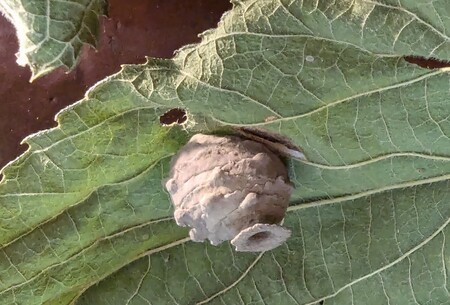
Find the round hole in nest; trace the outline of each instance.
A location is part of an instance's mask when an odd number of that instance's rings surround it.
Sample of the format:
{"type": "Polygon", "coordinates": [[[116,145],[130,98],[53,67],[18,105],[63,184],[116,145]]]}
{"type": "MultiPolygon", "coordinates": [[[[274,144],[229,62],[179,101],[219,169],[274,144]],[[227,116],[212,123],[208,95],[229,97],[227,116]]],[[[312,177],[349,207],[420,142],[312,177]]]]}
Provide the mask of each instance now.
{"type": "Polygon", "coordinates": [[[248,240],[250,242],[259,242],[270,237],[271,233],[267,231],[261,231],[263,232],[259,232],[249,237],[248,240]]]}

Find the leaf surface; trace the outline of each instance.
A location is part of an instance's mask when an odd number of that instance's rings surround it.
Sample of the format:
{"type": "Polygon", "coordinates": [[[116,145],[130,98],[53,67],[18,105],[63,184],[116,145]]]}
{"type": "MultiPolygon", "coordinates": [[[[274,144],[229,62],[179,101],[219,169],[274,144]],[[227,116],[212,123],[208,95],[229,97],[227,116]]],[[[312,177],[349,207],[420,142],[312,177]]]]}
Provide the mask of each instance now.
{"type": "Polygon", "coordinates": [[[150,59],[143,65],[128,66],[89,91],[86,98],[58,116],[59,127],[27,138],[30,150],[3,170],[5,177],[0,187],[0,223],[2,252],[0,274],[0,299],[23,304],[68,304],[78,298],[77,304],[337,304],[450,304],[450,246],[446,240],[450,233],[450,107],[448,101],[450,80],[447,68],[427,70],[402,60],[405,55],[433,57],[450,61],[447,35],[450,30],[450,9],[444,0],[419,4],[415,1],[256,1],[236,1],[233,10],[224,16],[218,28],[204,33],[200,44],[183,48],[172,60],[150,59]],[[286,136],[303,149],[309,161],[293,160],[291,166],[292,180],[296,187],[285,221],[293,234],[286,244],[272,251],[260,254],[235,253],[227,242],[219,247],[187,242],[185,230],[177,227],[171,219],[170,203],[160,184],[167,173],[170,158],[193,132],[217,130],[229,126],[262,128],[286,136]],[[159,125],[158,117],[172,107],[186,108],[189,121],[183,127],[159,125]]]}
{"type": "Polygon", "coordinates": [[[75,67],[79,59],[83,44],[96,45],[99,28],[99,17],[106,13],[106,0],[81,0],[71,1],[41,0],[0,0],[0,11],[12,22],[15,27],[19,43],[19,50],[17,54],[17,63],[23,66],[27,65],[31,67],[32,74],[31,81],[50,72],[58,67],[62,66],[70,70],[75,67]]]}

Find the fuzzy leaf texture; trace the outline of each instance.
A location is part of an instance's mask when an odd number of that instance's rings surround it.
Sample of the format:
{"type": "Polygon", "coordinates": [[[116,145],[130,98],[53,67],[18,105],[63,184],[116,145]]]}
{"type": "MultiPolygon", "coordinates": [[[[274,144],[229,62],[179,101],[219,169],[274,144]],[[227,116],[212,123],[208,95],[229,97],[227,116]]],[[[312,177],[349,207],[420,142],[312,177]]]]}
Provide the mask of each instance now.
{"type": "Polygon", "coordinates": [[[74,68],[78,62],[83,44],[96,45],[99,28],[99,17],[106,12],[106,0],[72,0],[68,1],[50,0],[0,0],[0,10],[14,25],[19,43],[19,50],[17,54],[17,63],[23,66],[27,65],[31,68],[32,74],[31,81],[61,66],[70,70],[74,68]]]}
{"type": "Polygon", "coordinates": [[[146,64],[125,66],[121,72],[104,80],[89,91],[85,99],[58,114],[58,127],[26,138],[31,149],[4,169],[5,178],[0,186],[0,304],[87,305],[196,304],[383,305],[450,304],[450,225],[450,106],[449,102],[450,78],[447,68],[428,70],[406,62],[403,57],[408,55],[450,60],[450,6],[447,1],[387,0],[370,1],[356,0],[253,0],[235,2],[232,10],[224,16],[218,27],[203,34],[201,43],[183,48],[172,60],[149,59],[146,64]],[[170,157],[195,132],[230,126],[258,127],[288,136],[303,149],[309,161],[293,160],[291,171],[296,187],[284,223],[294,233],[284,246],[261,254],[237,253],[226,242],[219,247],[189,242],[186,229],[177,227],[171,218],[172,208],[160,182],[167,176],[170,157]],[[160,126],[158,117],[173,106],[188,110],[188,122],[185,128],[160,126]]]}

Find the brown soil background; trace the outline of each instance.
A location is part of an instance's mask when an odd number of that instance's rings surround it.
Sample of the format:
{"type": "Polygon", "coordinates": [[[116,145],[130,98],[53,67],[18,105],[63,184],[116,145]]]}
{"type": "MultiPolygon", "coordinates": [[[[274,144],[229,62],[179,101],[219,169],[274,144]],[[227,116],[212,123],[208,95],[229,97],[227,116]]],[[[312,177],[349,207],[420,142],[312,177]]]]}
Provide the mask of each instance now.
{"type": "Polygon", "coordinates": [[[145,62],[145,56],[168,58],[172,57],[174,51],[184,45],[199,42],[198,34],[215,26],[224,12],[231,8],[229,0],[116,0],[109,0],[109,16],[101,19],[101,30],[97,50],[86,47],[77,68],[68,74],[59,69],[29,84],[31,73],[28,67],[21,67],[16,64],[17,40],[12,26],[0,13],[0,168],[26,150],[26,145],[20,145],[21,140],[26,136],[41,130],[56,126],[54,116],[58,111],[82,98],[87,89],[103,78],[119,71],[121,64],[145,62]]]}

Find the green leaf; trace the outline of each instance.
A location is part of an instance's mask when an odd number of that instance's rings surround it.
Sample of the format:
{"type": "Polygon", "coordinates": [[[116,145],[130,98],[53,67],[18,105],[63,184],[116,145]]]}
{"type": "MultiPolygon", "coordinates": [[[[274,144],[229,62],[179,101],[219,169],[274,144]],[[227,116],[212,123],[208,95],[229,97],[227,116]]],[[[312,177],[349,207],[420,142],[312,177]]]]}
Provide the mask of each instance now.
{"type": "Polygon", "coordinates": [[[170,156],[186,141],[186,134],[174,128],[160,126],[159,119],[160,110],[154,109],[147,100],[134,95],[132,86],[119,80],[108,80],[89,95],[85,101],[67,109],[58,116],[59,127],[38,134],[26,139],[31,149],[3,170],[4,178],[0,187],[0,246],[0,301],[4,304],[67,304],[88,287],[140,256],[153,251],[160,251],[169,245],[175,245],[185,240],[186,230],[177,226],[172,220],[172,208],[160,182],[168,171],[170,156]]]}
{"type": "Polygon", "coordinates": [[[83,44],[96,45],[99,28],[99,17],[106,12],[106,0],[77,0],[73,1],[41,0],[0,0],[0,9],[15,27],[19,43],[19,50],[17,54],[17,63],[23,66],[27,65],[31,67],[32,74],[31,81],[61,66],[70,70],[75,67],[79,59],[83,44]]]}
{"type": "Polygon", "coordinates": [[[204,34],[201,44],[184,48],[171,60],[149,59],[145,65],[128,66],[89,91],[86,98],[58,116],[59,127],[27,138],[30,150],[3,170],[5,177],[0,187],[0,245],[0,300],[7,304],[69,304],[76,301],[77,305],[198,304],[449,304],[450,246],[446,239],[450,233],[450,107],[448,103],[450,80],[448,69],[426,70],[403,60],[404,55],[424,56],[450,60],[447,34],[450,30],[450,6],[444,1],[424,2],[412,1],[279,1],[257,0],[236,2],[232,11],[225,16],[217,28],[204,34]],[[284,223],[294,233],[286,244],[272,251],[260,254],[236,253],[227,242],[219,247],[188,242],[185,230],[177,227],[170,218],[171,206],[161,184],[167,173],[170,158],[193,132],[212,131],[231,126],[263,128],[289,137],[303,149],[309,161],[293,160],[291,171],[296,188],[284,223]],[[159,126],[158,117],[173,106],[188,110],[188,123],[183,126],[159,126]]]}

